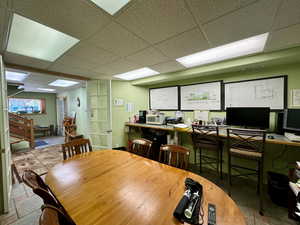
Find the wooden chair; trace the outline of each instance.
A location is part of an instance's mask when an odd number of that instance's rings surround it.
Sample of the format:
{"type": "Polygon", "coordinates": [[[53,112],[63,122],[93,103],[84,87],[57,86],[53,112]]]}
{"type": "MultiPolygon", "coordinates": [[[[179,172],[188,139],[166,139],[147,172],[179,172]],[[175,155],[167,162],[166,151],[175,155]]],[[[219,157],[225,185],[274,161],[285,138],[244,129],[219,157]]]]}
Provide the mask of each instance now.
{"type": "Polygon", "coordinates": [[[56,207],[60,207],[60,205],[54,196],[49,188],[44,182],[40,176],[33,171],[31,170],[25,170],[22,176],[22,179],[25,184],[31,188],[32,188],[33,192],[42,198],[45,204],[49,204],[54,206],[56,207]]]}
{"type": "Polygon", "coordinates": [[[76,139],[64,144],[62,144],[63,155],[63,159],[66,160],[66,159],[74,156],[75,155],[84,153],[88,152],[92,152],[92,147],[89,139],[85,139],[81,138],[83,139],[76,139]]]}
{"type": "Polygon", "coordinates": [[[74,117],[76,118],[69,117],[65,117],[63,121],[64,132],[65,138],[65,143],[69,142],[76,139],[80,139],[83,138],[83,135],[78,135],[77,133],[76,116],[74,117]]]}
{"type": "Polygon", "coordinates": [[[263,170],[264,154],[266,135],[266,131],[262,130],[238,129],[227,129],[227,140],[228,162],[228,177],[229,191],[229,195],[231,195],[232,176],[232,169],[236,169],[237,174],[233,176],[245,176],[256,175],[258,178],[257,187],[257,191],[260,196],[260,214],[263,215],[263,174],[264,174],[263,170]],[[240,158],[251,161],[257,162],[257,169],[249,168],[238,165],[232,164],[232,157],[240,158]],[[241,173],[241,169],[242,170],[250,171],[247,173],[241,173]]]}
{"type": "Polygon", "coordinates": [[[151,154],[152,141],[145,139],[141,138],[139,139],[135,139],[133,140],[131,145],[129,149],[129,151],[138,155],[148,158],[150,158],[151,154]]]}
{"type": "Polygon", "coordinates": [[[174,145],[162,145],[160,148],[159,157],[159,161],[166,164],[182,169],[188,169],[189,159],[190,150],[182,146],[174,145]]]}
{"type": "Polygon", "coordinates": [[[62,210],[51,205],[43,205],[41,208],[42,212],[40,216],[39,223],[39,225],[75,225],[75,223],[71,220],[69,216],[65,214],[62,210]]]}
{"type": "Polygon", "coordinates": [[[222,171],[223,157],[223,144],[219,136],[219,128],[216,126],[193,125],[192,125],[193,132],[191,134],[193,144],[194,154],[194,164],[197,165],[197,154],[199,151],[199,170],[201,174],[202,172],[202,165],[206,164],[210,165],[212,164],[216,165],[216,170],[219,175],[220,173],[220,177],[222,180],[223,175],[222,171]],[[203,153],[203,149],[213,152],[215,152],[216,157],[212,157],[211,155],[204,155],[203,153]]]}

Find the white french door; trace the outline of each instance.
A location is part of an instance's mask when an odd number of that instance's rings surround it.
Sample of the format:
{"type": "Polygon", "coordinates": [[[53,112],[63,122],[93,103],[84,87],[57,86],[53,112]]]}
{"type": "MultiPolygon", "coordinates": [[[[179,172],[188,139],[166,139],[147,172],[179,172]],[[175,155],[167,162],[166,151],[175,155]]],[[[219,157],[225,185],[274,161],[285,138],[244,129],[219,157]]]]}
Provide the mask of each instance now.
{"type": "Polygon", "coordinates": [[[0,183],[0,209],[2,213],[8,212],[9,208],[9,199],[12,185],[11,180],[11,155],[9,139],[10,135],[9,132],[8,111],[7,86],[5,77],[4,72],[4,65],[2,60],[2,56],[0,54],[0,90],[1,94],[0,99],[0,141],[1,158],[0,162],[1,172],[0,170],[2,176],[0,176],[2,179],[0,183]]]}
{"type": "Polygon", "coordinates": [[[93,149],[97,150],[98,149],[112,149],[112,132],[111,109],[111,80],[91,80],[87,82],[87,99],[88,105],[89,119],[88,134],[92,144],[93,149]]]}

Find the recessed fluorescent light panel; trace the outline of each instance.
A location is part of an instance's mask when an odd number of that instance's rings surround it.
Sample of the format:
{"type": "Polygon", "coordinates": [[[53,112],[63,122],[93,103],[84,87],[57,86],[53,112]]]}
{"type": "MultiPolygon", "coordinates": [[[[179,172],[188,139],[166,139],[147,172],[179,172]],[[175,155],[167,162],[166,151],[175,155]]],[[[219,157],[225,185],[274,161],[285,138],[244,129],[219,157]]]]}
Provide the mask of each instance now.
{"type": "Polygon", "coordinates": [[[151,76],[159,74],[159,72],[153,70],[147,67],[146,67],[139,69],[135,70],[120,74],[114,75],[114,77],[126,80],[133,80],[137,79],[151,76]]]}
{"type": "Polygon", "coordinates": [[[54,92],[55,90],[56,89],[44,88],[37,88],[38,90],[50,92],[54,92]]]}
{"type": "Polygon", "coordinates": [[[6,79],[7,80],[11,81],[15,81],[22,82],[26,77],[27,79],[28,74],[26,73],[11,71],[5,71],[6,79]]]}
{"type": "Polygon", "coordinates": [[[48,61],[54,61],[65,52],[80,41],[75,38],[46,26],[24,17],[14,13],[10,32],[8,44],[7,51],[18,54],[31,57],[48,61]]]}
{"type": "Polygon", "coordinates": [[[265,33],[260,35],[259,35],[227,44],[213,48],[193,54],[176,59],[181,64],[186,67],[192,67],[206,64],[225,60],[234,58],[251,54],[256,53],[263,52],[269,33],[265,33]]]}
{"type": "Polygon", "coordinates": [[[131,0],[90,0],[93,2],[98,6],[110,14],[113,15],[129,2],[131,0]]]}
{"type": "Polygon", "coordinates": [[[67,80],[63,80],[57,79],[59,80],[55,80],[54,82],[47,84],[50,86],[64,87],[68,87],[73,86],[79,83],[79,82],[67,80]]]}

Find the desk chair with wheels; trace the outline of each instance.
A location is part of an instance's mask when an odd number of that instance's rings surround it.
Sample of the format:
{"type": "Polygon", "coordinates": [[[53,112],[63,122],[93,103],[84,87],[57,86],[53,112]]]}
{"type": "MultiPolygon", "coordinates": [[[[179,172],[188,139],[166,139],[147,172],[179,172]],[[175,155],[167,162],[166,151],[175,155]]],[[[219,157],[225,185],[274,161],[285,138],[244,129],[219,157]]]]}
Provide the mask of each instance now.
{"type": "Polygon", "coordinates": [[[223,144],[220,139],[219,134],[219,128],[216,126],[193,125],[192,126],[193,131],[191,135],[193,144],[194,152],[194,162],[196,166],[197,164],[197,154],[199,151],[199,168],[200,174],[202,171],[202,165],[207,164],[215,164],[216,166],[217,173],[220,174],[221,180],[223,175],[222,172],[223,150],[223,144]],[[209,156],[207,155],[203,155],[202,152],[203,149],[210,151],[212,151],[216,153],[216,157],[209,156]]]}
{"type": "Polygon", "coordinates": [[[227,140],[228,162],[228,173],[229,195],[231,195],[232,176],[232,169],[236,170],[238,174],[233,176],[244,176],[257,175],[258,179],[257,186],[257,191],[260,196],[260,214],[263,215],[263,168],[264,154],[266,135],[266,131],[262,130],[242,129],[236,129],[232,128],[227,130],[227,140]],[[231,164],[234,157],[256,162],[257,164],[257,169],[249,168],[238,165],[231,164]],[[248,173],[241,173],[240,170],[249,171],[248,173]]]}

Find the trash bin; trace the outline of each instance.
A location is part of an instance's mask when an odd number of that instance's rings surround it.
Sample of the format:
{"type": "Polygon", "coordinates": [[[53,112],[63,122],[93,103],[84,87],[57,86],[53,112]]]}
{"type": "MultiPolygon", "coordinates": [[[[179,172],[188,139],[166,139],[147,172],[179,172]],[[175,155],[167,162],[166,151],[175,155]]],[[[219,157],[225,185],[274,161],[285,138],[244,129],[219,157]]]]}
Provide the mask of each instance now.
{"type": "Polygon", "coordinates": [[[288,177],[284,175],[277,173],[268,171],[268,193],[273,203],[283,207],[288,207],[288,197],[289,181],[288,177]]]}

